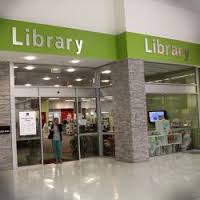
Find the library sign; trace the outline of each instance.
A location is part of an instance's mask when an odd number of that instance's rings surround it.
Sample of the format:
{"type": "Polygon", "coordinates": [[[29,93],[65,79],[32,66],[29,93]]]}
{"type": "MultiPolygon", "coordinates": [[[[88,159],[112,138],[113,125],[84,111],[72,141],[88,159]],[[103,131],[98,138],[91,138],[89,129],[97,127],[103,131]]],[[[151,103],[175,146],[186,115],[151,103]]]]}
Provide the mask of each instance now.
{"type": "Polygon", "coordinates": [[[194,65],[199,66],[200,64],[200,44],[196,44],[194,43],[177,40],[154,36],[144,34],[127,32],[123,37],[124,37],[127,42],[126,41],[125,49],[127,44],[127,53],[129,58],[141,59],[145,61],[170,63],[179,64],[190,65],[194,65]]]}
{"type": "Polygon", "coordinates": [[[185,60],[183,61],[188,61],[189,59],[190,54],[190,50],[187,48],[180,47],[176,45],[169,44],[165,44],[160,41],[161,40],[156,38],[150,39],[149,40],[146,36],[144,40],[145,46],[145,52],[151,54],[155,54],[168,56],[181,57],[185,60]]]}
{"type": "Polygon", "coordinates": [[[83,30],[71,28],[63,27],[34,23],[5,19],[0,19],[0,51],[7,51],[28,53],[32,53],[52,55],[66,56],[82,58],[103,59],[116,60],[116,39],[114,35],[83,30]]]}
{"type": "Polygon", "coordinates": [[[16,46],[22,46],[24,45],[28,47],[33,46],[31,47],[45,48],[43,47],[49,48],[53,48],[60,49],[68,51],[71,51],[73,46],[74,48],[75,46],[75,53],[78,55],[80,55],[82,51],[83,45],[83,40],[79,39],[74,39],[67,36],[65,37],[60,36],[56,35],[56,36],[51,35],[47,35],[39,34],[36,28],[32,29],[26,28],[25,27],[22,39],[19,39],[19,36],[17,27],[12,27],[12,44],[16,46]]]}

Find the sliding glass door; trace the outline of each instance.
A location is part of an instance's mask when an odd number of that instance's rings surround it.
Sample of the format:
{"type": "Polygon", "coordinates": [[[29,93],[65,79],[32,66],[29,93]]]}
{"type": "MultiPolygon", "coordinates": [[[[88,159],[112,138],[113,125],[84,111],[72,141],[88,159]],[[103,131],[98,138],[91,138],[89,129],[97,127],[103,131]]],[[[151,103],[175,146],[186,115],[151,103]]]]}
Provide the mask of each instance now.
{"type": "Polygon", "coordinates": [[[69,88],[33,87],[28,88],[20,87],[16,87],[15,94],[15,100],[17,140],[17,144],[18,166],[32,165],[37,164],[47,164],[55,162],[55,152],[53,151],[52,140],[48,138],[50,130],[55,119],[63,126],[62,136],[62,157],[63,161],[70,161],[99,155],[99,133],[97,125],[98,123],[96,90],[92,88],[84,89],[69,88]]]}

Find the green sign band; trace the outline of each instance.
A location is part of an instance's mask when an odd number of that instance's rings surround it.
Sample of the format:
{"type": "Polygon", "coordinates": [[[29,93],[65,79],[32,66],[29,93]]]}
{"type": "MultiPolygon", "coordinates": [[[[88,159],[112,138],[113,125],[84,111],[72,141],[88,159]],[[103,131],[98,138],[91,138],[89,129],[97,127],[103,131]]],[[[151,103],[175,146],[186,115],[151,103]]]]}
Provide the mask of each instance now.
{"type": "Polygon", "coordinates": [[[41,53],[42,54],[57,55],[78,57],[85,58],[90,58],[116,60],[116,40],[113,35],[79,30],[39,24],[18,21],[12,20],[0,19],[0,50],[8,51],[21,52],[41,53]]]}
{"type": "Polygon", "coordinates": [[[127,45],[128,58],[143,59],[147,61],[164,62],[174,63],[181,64],[196,65],[200,65],[200,44],[197,44],[174,40],[158,37],[143,35],[144,34],[139,34],[127,32],[126,34],[125,32],[127,45]]]}
{"type": "Polygon", "coordinates": [[[0,51],[25,52],[54,55],[69,56],[74,57],[94,59],[101,59],[115,61],[129,58],[132,59],[142,59],[146,61],[165,62],[180,64],[195,65],[200,65],[200,44],[196,44],[192,43],[152,36],[127,32],[115,36],[115,35],[80,30],[53,26],[5,19],[0,19],[0,51]]]}

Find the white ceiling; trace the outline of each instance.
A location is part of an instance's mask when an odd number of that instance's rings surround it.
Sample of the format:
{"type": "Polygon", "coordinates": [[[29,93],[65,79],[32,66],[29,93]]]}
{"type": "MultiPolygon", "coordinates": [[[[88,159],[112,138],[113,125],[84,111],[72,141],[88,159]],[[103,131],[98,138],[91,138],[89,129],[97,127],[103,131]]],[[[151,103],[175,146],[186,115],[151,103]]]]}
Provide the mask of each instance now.
{"type": "MultiPolygon", "coordinates": [[[[58,65],[72,66],[73,64],[70,63],[70,59],[71,60],[74,58],[67,56],[60,56],[40,54],[25,53],[11,52],[1,51],[0,54],[0,62],[9,62],[20,63],[39,64],[58,65]],[[24,57],[27,56],[36,56],[36,60],[30,61],[25,60],[24,57]]],[[[102,60],[92,59],[80,58],[81,62],[77,64],[75,64],[75,66],[82,67],[94,67],[94,68],[102,66],[108,64],[112,62],[111,60],[102,60]]]]}

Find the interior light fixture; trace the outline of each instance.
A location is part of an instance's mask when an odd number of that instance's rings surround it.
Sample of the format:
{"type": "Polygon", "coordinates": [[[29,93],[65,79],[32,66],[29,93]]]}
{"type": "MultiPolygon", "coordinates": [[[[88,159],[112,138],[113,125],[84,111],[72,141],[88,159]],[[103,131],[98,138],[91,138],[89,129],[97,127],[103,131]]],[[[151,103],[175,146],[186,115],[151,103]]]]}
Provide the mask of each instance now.
{"type": "Polygon", "coordinates": [[[73,87],[73,85],[69,85],[66,87],[73,87]]]}
{"type": "Polygon", "coordinates": [[[105,96],[104,98],[108,100],[112,100],[113,97],[111,96],[105,96]]]}
{"type": "Polygon", "coordinates": [[[31,87],[33,85],[28,83],[24,85],[27,87],[31,87]]]}
{"type": "Polygon", "coordinates": [[[80,82],[84,79],[78,78],[76,79],[75,80],[75,81],[80,82]]]}
{"type": "Polygon", "coordinates": [[[34,56],[25,56],[24,59],[30,61],[35,60],[37,58],[34,56]]]}
{"type": "Polygon", "coordinates": [[[105,114],[109,114],[109,112],[103,111],[100,113],[105,114]]]}
{"type": "Polygon", "coordinates": [[[106,83],[110,82],[110,80],[101,80],[102,83],[106,83]]]}
{"type": "Polygon", "coordinates": [[[47,81],[51,79],[51,78],[47,76],[48,77],[44,77],[43,80],[47,81]]]}
{"type": "Polygon", "coordinates": [[[80,63],[80,60],[76,59],[74,59],[70,61],[70,63],[75,64],[80,63]]]}
{"type": "Polygon", "coordinates": [[[69,99],[64,100],[67,102],[75,102],[75,100],[69,99]]]}
{"type": "Polygon", "coordinates": [[[48,98],[48,100],[52,101],[55,100],[59,100],[61,98],[57,98],[56,97],[52,98],[48,98]]]}
{"type": "Polygon", "coordinates": [[[18,66],[14,66],[14,69],[18,69],[18,66]]]}
{"type": "Polygon", "coordinates": [[[62,72],[61,68],[59,67],[55,67],[51,68],[51,73],[53,73],[57,74],[62,72]]]}
{"type": "Polygon", "coordinates": [[[86,102],[90,102],[92,100],[88,98],[81,98],[82,101],[86,102]]]}
{"type": "Polygon", "coordinates": [[[111,72],[111,70],[105,70],[100,73],[104,74],[110,74],[111,72]]]}
{"type": "Polygon", "coordinates": [[[55,87],[59,87],[61,86],[57,84],[55,85],[53,86],[55,87]]]}
{"type": "Polygon", "coordinates": [[[65,71],[70,72],[72,72],[77,71],[73,68],[69,68],[65,71]]]}
{"type": "Polygon", "coordinates": [[[24,68],[27,70],[31,70],[35,69],[35,66],[31,65],[29,65],[24,68]]]}

